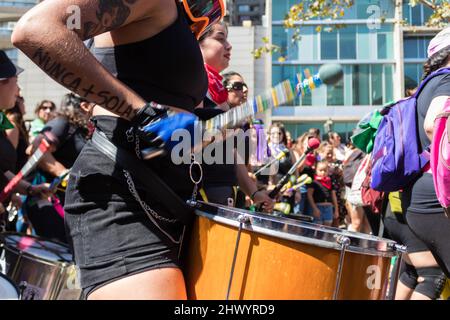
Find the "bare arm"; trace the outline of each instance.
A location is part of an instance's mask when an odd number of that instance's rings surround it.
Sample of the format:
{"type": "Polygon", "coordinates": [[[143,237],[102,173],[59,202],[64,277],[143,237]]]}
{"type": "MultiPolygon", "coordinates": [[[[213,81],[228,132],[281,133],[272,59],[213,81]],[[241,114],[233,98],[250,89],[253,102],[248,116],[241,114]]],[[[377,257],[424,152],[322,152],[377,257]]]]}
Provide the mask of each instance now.
{"type": "Polygon", "coordinates": [[[53,154],[49,153],[46,153],[42,158],[39,163],[39,168],[46,172],[47,172],[56,177],[62,175],[66,170],[67,172],[67,168],[54,158],[53,154]]]}
{"type": "Polygon", "coordinates": [[[46,0],[33,8],[20,19],[12,35],[12,43],[23,52],[52,78],[65,87],[92,102],[126,119],[132,119],[136,112],[146,102],[136,93],[117,79],[99,63],[84,45],[82,41],[104,33],[108,32],[114,45],[119,38],[121,42],[134,42],[138,40],[155,34],[171,23],[176,17],[175,3],[162,0],[46,0]],[[69,9],[79,8],[80,28],[71,30],[68,26],[68,21],[75,13],[69,9]],[[165,18],[162,8],[165,4],[167,9],[165,18]],[[142,34],[144,28],[148,34],[142,34]]]}
{"type": "Polygon", "coordinates": [[[256,182],[249,177],[247,169],[245,165],[243,164],[236,164],[236,173],[239,186],[241,189],[246,195],[251,196],[257,189],[256,182]]]}
{"type": "Polygon", "coordinates": [[[8,139],[16,150],[19,142],[19,129],[15,127],[16,128],[6,130],[6,135],[8,139]]]}
{"type": "Polygon", "coordinates": [[[424,123],[424,129],[427,135],[431,142],[433,136],[434,122],[435,119],[438,114],[442,111],[446,101],[450,96],[440,96],[433,99],[428,109],[424,123]]]}

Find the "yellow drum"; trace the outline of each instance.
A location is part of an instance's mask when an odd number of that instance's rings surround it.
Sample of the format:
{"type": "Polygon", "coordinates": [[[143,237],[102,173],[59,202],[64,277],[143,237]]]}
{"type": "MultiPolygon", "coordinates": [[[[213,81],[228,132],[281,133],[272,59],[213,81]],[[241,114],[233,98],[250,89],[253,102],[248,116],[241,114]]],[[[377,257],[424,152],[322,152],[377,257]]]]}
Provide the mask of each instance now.
{"type": "Polygon", "coordinates": [[[186,278],[188,297],[192,299],[348,299],[378,300],[386,298],[388,285],[391,258],[401,254],[394,241],[314,224],[260,214],[237,209],[196,202],[198,216],[193,229],[189,250],[186,278]]]}

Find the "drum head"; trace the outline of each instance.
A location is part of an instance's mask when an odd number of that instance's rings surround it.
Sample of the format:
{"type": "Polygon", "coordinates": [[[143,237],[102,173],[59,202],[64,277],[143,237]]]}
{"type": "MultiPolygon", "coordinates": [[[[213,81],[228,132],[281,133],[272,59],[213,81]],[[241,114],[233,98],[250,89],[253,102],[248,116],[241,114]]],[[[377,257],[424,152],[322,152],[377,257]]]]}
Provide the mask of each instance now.
{"type": "Polygon", "coordinates": [[[4,275],[0,273],[0,300],[19,300],[19,291],[17,287],[15,285],[9,278],[4,275]]]}
{"type": "Polygon", "coordinates": [[[1,235],[1,241],[6,249],[17,252],[20,252],[27,255],[52,262],[72,262],[72,255],[69,249],[66,245],[39,237],[15,233],[6,233],[1,235]]]}

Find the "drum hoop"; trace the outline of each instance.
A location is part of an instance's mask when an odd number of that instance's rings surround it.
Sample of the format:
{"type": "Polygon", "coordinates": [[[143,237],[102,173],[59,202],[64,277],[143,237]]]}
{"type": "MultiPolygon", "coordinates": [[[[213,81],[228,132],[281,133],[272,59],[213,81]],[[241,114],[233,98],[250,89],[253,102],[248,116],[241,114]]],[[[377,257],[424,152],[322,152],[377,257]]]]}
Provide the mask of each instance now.
{"type": "MultiPolygon", "coordinates": [[[[310,238],[299,235],[290,234],[274,230],[270,230],[263,227],[250,224],[243,224],[243,230],[252,231],[261,234],[275,237],[300,243],[314,245],[340,251],[342,246],[337,242],[336,243],[315,238],[310,238]]],[[[377,243],[384,242],[386,245],[384,250],[375,248],[359,247],[353,245],[349,245],[346,250],[349,252],[374,256],[391,258],[399,254],[389,247],[389,243],[395,244],[395,242],[387,239],[383,239],[384,241],[377,240],[377,243]]],[[[214,221],[220,223],[238,228],[240,224],[238,221],[228,218],[208,213],[197,209],[196,214],[214,221]]],[[[265,217],[248,213],[248,217],[259,219],[266,219],[265,217]]],[[[270,221],[281,222],[278,220],[274,219],[270,221]]],[[[372,242],[375,242],[375,240],[368,240],[372,242]]],[[[303,224],[300,221],[299,224],[303,224]]]]}
{"type": "MultiPolygon", "coordinates": [[[[23,256],[28,258],[32,258],[33,261],[41,262],[53,266],[57,266],[61,268],[66,268],[69,264],[69,266],[75,262],[71,261],[58,261],[52,260],[37,256],[9,245],[3,240],[8,236],[17,236],[22,237],[26,236],[37,240],[38,241],[45,241],[54,243],[62,246],[66,246],[64,244],[51,240],[49,240],[39,237],[27,235],[22,235],[18,233],[10,232],[6,232],[1,235],[2,242],[1,245],[4,250],[9,251],[19,256],[23,256]]],[[[45,248],[41,249],[41,250],[45,251],[45,248]]]]}
{"type": "Polygon", "coordinates": [[[72,264],[74,262],[68,261],[55,261],[50,260],[40,257],[35,256],[26,252],[19,250],[15,248],[11,248],[7,246],[4,246],[3,249],[7,251],[9,251],[19,256],[32,260],[32,261],[42,263],[51,266],[57,267],[61,269],[63,269],[72,264]]]}
{"type": "Polygon", "coordinates": [[[0,278],[1,278],[7,281],[16,292],[17,294],[17,299],[20,300],[20,291],[16,284],[9,278],[5,275],[4,274],[0,273],[0,278]]]}

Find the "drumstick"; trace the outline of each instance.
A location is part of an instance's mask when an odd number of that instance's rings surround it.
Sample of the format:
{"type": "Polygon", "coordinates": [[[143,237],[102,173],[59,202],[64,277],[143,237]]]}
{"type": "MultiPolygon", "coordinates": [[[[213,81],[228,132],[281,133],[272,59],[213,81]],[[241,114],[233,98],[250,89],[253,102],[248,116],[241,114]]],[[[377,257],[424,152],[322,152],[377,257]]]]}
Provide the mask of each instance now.
{"type": "Polygon", "coordinates": [[[19,172],[19,173],[15,175],[3,189],[0,194],[0,203],[6,200],[10,194],[17,186],[23,178],[27,176],[37,165],[41,159],[49,150],[52,144],[54,144],[57,142],[57,138],[53,134],[49,132],[45,132],[37,150],[33,154],[28,160],[19,172]]]}

